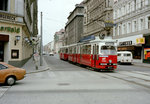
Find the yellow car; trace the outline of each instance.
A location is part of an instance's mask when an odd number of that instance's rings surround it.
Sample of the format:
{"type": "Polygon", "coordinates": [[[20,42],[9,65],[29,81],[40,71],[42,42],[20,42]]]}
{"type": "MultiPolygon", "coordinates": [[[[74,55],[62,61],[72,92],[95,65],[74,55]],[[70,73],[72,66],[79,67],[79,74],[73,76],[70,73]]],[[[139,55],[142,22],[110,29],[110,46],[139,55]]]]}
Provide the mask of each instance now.
{"type": "Polygon", "coordinates": [[[24,69],[18,68],[11,65],[7,64],[3,62],[0,62],[0,83],[6,83],[6,84],[11,86],[14,85],[17,80],[19,80],[23,79],[26,73],[26,70],[24,69]]]}

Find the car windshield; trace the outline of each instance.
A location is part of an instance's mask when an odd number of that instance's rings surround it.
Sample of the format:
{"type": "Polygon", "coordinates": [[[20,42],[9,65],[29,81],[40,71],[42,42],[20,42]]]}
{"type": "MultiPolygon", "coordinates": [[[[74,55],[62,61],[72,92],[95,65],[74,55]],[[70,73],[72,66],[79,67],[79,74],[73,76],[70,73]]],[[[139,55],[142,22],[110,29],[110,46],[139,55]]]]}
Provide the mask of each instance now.
{"type": "Polygon", "coordinates": [[[101,47],[101,54],[104,55],[116,55],[117,53],[117,52],[114,46],[105,46],[107,45],[101,47]]]}
{"type": "Polygon", "coordinates": [[[4,64],[0,64],[0,70],[5,69],[9,68],[8,67],[3,65],[4,64]]]}
{"type": "Polygon", "coordinates": [[[124,54],[124,56],[131,56],[131,54],[124,54]]]}

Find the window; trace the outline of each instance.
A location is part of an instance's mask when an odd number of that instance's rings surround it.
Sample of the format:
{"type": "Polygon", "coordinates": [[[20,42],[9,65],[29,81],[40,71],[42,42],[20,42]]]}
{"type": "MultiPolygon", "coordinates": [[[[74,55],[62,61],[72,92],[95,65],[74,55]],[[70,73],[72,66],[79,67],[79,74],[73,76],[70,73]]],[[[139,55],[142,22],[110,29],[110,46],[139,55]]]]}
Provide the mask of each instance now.
{"type": "Polygon", "coordinates": [[[124,56],[131,56],[131,54],[124,54],[124,56]]]}
{"type": "Polygon", "coordinates": [[[128,33],[132,32],[131,31],[131,23],[128,23],[128,33]]]}
{"type": "Polygon", "coordinates": [[[117,56],[121,56],[121,54],[117,54],[117,56]]]}
{"type": "Polygon", "coordinates": [[[8,9],[8,0],[0,0],[0,10],[5,11],[9,10],[8,9]]]}
{"type": "Polygon", "coordinates": [[[116,50],[114,46],[102,46],[101,49],[101,54],[106,55],[116,55],[117,54],[116,50]]]}
{"type": "Polygon", "coordinates": [[[114,31],[115,31],[114,37],[115,36],[119,35],[118,34],[117,29],[118,27],[116,26],[114,31]]]}
{"type": "Polygon", "coordinates": [[[5,65],[0,64],[0,70],[5,69],[9,68],[5,66],[3,66],[5,65]]]}
{"type": "Polygon", "coordinates": [[[136,2],[138,1],[134,0],[134,9],[135,11],[137,7],[136,6],[136,2]]]}
{"type": "Polygon", "coordinates": [[[144,7],[145,0],[141,0],[141,4],[140,2],[142,8],[143,7],[144,7]]]}
{"type": "Polygon", "coordinates": [[[14,59],[18,59],[19,57],[19,50],[11,50],[11,58],[14,59]]]}
{"type": "Polygon", "coordinates": [[[121,35],[121,26],[119,26],[119,34],[117,35],[121,35]]]}
{"type": "Polygon", "coordinates": [[[137,29],[137,24],[135,20],[134,23],[134,33],[137,29]]]}
{"type": "Polygon", "coordinates": [[[126,32],[126,25],[124,23],[123,28],[123,34],[127,33],[126,32]]]}
{"type": "Polygon", "coordinates": [[[132,12],[131,11],[131,3],[128,3],[128,13],[132,12]]]}
{"type": "Polygon", "coordinates": [[[144,28],[144,20],[142,19],[140,19],[140,23],[141,23],[140,29],[143,30],[144,28]]]}
{"type": "Polygon", "coordinates": [[[148,17],[148,29],[150,29],[150,17],[148,17]]]}
{"type": "Polygon", "coordinates": [[[124,6],[123,9],[123,15],[127,14],[126,13],[126,6],[124,6]]]}

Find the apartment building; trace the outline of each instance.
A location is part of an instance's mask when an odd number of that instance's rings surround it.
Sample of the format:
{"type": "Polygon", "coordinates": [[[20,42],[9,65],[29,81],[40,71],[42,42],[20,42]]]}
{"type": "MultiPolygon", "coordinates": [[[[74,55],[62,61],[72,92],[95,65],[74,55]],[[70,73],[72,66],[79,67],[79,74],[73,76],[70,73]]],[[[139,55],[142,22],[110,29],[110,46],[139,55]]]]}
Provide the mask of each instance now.
{"type": "Polygon", "coordinates": [[[63,46],[63,42],[65,34],[65,30],[63,29],[61,29],[61,30],[55,33],[54,38],[54,53],[57,53],[55,54],[59,53],[60,48],[63,46]]]}
{"type": "Polygon", "coordinates": [[[38,32],[37,27],[37,0],[1,0],[0,3],[0,61],[1,61],[17,66],[21,66],[32,56],[33,52],[33,50],[32,37],[36,37],[38,32]]]}
{"type": "Polygon", "coordinates": [[[113,28],[106,28],[106,25],[105,24],[109,22],[110,23],[114,22],[113,21],[113,0],[84,0],[84,9],[85,7],[84,15],[85,13],[84,18],[84,30],[83,34],[86,40],[87,37],[91,38],[89,37],[92,36],[90,37],[94,36],[102,36],[100,35],[107,36],[112,36],[113,34],[113,28]]]}
{"type": "Polygon", "coordinates": [[[48,54],[52,52],[54,53],[54,41],[52,41],[50,42],[44,46],[44,51],[47,55],[48,54]]]}
{"type": "Polygon", "coordinates": [[[83,20],[84,16],[83,11],[84,13],[84,7],[82,3],[78,4],[77,5],[76,3],[75,8],[72,12],[71,11],[69,17],[68,15],[68,20],[65,27],[66,36],[64,37],[66,38],[65,41],[66,39],[65,45],[68,45],[73,44],[79,42],[82,36],[83,32],[83,20]]]}
{"type": "MultiPolygon", "coordinates": [[[[114,7],[113,5],[114,11],[113,15],[114,21],[114,23],[117,24],[113,29],[113,38],[118,40],[118,51],[123,51],[127,50],[132,52],[133,54],[133,58],[136,59],[140,59],[146,62],[147,62],[148,56],[150,49],[150,11],[150,1],[148,0],[114,0],[114,7]]],[[[150,59],[150,54],[149,57],[150,59]]]]}

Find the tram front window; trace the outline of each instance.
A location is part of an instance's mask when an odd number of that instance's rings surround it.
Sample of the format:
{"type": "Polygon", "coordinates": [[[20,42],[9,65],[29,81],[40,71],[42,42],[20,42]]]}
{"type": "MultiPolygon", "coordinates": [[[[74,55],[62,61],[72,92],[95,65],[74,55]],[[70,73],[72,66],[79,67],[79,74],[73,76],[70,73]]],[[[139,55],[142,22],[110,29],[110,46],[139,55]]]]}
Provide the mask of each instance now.
{"type": "Polygon", "coordinates": [[[117,52],[114,46],[102,46],[101,49],[101,54],[104,55],[116,55],[117,53],[117,52]]]}

